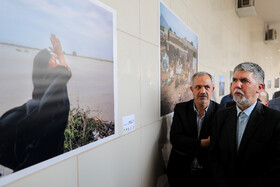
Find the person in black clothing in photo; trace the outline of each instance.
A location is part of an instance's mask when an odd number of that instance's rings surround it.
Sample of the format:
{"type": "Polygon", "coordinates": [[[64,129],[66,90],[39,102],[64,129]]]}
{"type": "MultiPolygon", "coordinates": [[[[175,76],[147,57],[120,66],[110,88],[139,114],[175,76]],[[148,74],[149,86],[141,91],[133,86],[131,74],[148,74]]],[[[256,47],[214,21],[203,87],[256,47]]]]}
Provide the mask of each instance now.
{"type": "Polygon", "coordinates": [[[15,171],[25,168],[51,158],[63,153],[64,147],[64,131],[67,125],[70,106],[67,89],[67,83],[72,75],[70,70],[65,60],[60,41],[53,33],[50,38],[52,45],[50,48],[53,54],[52,54],[46,49],[40,50],[34,59],[32,76],[33,86],[32,100],[31,99],[22,105],[14,108],[4,113],[0,119],[0,164],[15,171]],[[57,57],[59,63],[55,62],[57,57]]]}

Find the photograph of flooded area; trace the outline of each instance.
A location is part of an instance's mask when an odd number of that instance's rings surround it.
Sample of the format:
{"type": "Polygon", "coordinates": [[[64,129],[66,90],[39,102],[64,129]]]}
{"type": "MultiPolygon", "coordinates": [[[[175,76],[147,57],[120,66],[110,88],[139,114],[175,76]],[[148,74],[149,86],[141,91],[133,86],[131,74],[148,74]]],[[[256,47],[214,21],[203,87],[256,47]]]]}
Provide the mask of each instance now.
{"type": "MultiPolygon", "coordinates": [[[[111,129],[107,135],[114,134],[114,66],[113,61],[80,56],[74,52],[74,54],[65,54],[65,58],[68,65],[71,70],[72,75],[67,84],[68,94],[70,105],[69,125],[68,128],[72,127],[72,130],[79,128],[83,129],[83,124],[88,126],[85,130],[89,135],[84,134],[84,137],[94,141],[104,137],[102,134],[94,136],[95,127],[91,129],[91,133],[87,131],[91,124],[90,121],[108,123],[111,129]],[[81,127],[77,127],[76,125],[81,125],[81,127]]],[[[3,115],[6,111],[22,104],[31,99],[33,90],[32,74],[34,58],[41,49],[37,49],[26,47],[0,43],[0,85],[1,89],[0,100],[0,114],[3,115]]],[[[69,145],[68,149],[71,150],[89,142],[82,143],[76,136],[78,142],[72,142],[74,145],[69,145]]]]}
{"type": "Polygon", "coordinates": [[[116,39],[116,14],[114,10],[96,1],[60,0],[46,0],[43,4],[39,1],[27,1],[16,0],[12,1],[0,1],[0,22],[2,26],[0,32],[0,163],[0,167],[8,169],[8,174],[12,173],[79,148],[89,144],[95,146],[94,142],[112,137],[115,132],[116,119],[115,88],[115,72],[116,62],[114,50],[116,39]]]}
{"type": "Polygon", "coordinates": [[[198,57],[197,42],[197,36],[183,23],[170,11],[161,3],[160,30],[160,91],[161,116],[164,116],[173,112],[176,103],[187,101],[193,98],[192,94],[190,89],[191,83],[190,83],[192,75],[197,71],[197,61],[198,57]]]}

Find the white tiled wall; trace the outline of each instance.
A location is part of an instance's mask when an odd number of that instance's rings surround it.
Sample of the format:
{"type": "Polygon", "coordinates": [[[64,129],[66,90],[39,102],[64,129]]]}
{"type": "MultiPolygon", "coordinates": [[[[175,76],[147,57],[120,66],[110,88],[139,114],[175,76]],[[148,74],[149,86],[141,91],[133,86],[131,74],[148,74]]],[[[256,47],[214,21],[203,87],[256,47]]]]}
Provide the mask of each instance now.
{"type": "Polygon", "coordinates": [[[128,134],[111,142],[105,144],[97,148],[80,155],[78,158],[79,170],[79,186],[87,187],[91,187],[95,186],[100,187],[130,186],[141,187],[141,158],[143,153],[141,151],[141,130],[138,130],[133,133],[128,134]]]}
{"type": "MultiPolygon", "coordinates": [[[[100,1],[116,10],[117,14],[117,53],[118,109],[119,135],[116,139],[98,146],[90,150],[11,183],[5,186],[11,187],[36,186],[85,187],[89,186],[104,187],[151,187],[156,186],[157,179],[164,171],[163,159],[167,156],[161,154],[162,136],[168,134],[165,127],[166,123],[159,119],[159,29],[159,0],[102,0],[100,1]],[[122,117],[135,113],[136,125],[136,130],[126,135],[121,135],[122,117]]],[[[261,65],[266,73],[266,81],[271,79],[274,88],[274,78],[280,76],[280,61],[279,44],[265,44],[263,40],[264,34],[264,22],[258,17],[239,18],[235,12],[235,0],[162,0],[168,7],[198,35],[199,39],[198,49],[199,57],[198,62],[200,71],[207,71],[215,75],[217,86],[219,75],[223,75],[227,78],[225,88],[229,88],[229,72],[239,63],[245,61],[252,61],[261,65]]],[[[218,94],[218,85],[214,97],[219,102],[221,98],[218,94]]],[[[271,96],[276,89],[272,88],[267,90],[271,96]]],[[[166,125],[170,125],[170,117],[168,117],[166,125]]],[[[226,89],[226,93],[230,92],[226,89]]]]}
{"type": "Polygon", "coordinates": [[[20,187],[51,187],[49,186],[57,187],[61,186],[70,187],[77,187],[79,178],[78,180],[77,169],[78,171],[77,163],[77,159],[78,158],[74,157],[63,161],[58,164],[48,167],[30,176],[22,178],[22,179],[11,183],[11,184],[7,186],[20,187]]]}
{"type": "MultiPolygon", "coordinates": [[[[126,116],[128,115],[135,114],[135,118],[137,125],[140,121],[141,91],[141,79],[140,75],[141,73],[140,50],[140,39],[128,34],[118,30],[118,50],[117,48],[118,54],[118,68],[117,72],[118,76],[118,101],[126,101],[118,104],[119,120],[119,124],[122,124],[122,116],[126,116]]],[[[120,128],[119,127],[119,132],[122,132],[120,128]]]]}

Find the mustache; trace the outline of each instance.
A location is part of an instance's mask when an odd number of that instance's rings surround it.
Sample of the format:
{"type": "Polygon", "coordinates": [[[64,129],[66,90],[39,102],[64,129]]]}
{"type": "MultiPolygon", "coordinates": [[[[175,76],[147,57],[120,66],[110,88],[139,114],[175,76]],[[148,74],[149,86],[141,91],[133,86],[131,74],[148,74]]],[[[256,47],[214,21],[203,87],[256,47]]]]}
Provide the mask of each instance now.
{"type": "Polygon", "coordinates": [[[208,95],[206,93],[202,93],[197,96],[199,97],[207,97],[208,99],[208,95]]]}
{"type": "Polygon", "coordinates": [[[244,93],[242,90],[241,90],[237,88],[234,90],[234,94],[236,94],[237,93],[242,95],[243,97],[244,93]]]}

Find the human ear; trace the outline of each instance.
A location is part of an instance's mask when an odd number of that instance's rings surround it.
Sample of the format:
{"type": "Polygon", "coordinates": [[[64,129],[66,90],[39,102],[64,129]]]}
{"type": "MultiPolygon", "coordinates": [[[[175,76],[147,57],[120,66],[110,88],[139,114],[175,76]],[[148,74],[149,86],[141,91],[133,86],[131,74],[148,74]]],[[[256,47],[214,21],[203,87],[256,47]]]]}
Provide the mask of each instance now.
{"type": "Polygon", "coordinates": [[[261,93],[259,92],[264,88],[264,84],[260,83],[259,85],[258,83],[258,88],[257,93],[261,93]]]}

